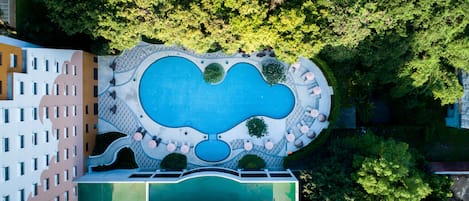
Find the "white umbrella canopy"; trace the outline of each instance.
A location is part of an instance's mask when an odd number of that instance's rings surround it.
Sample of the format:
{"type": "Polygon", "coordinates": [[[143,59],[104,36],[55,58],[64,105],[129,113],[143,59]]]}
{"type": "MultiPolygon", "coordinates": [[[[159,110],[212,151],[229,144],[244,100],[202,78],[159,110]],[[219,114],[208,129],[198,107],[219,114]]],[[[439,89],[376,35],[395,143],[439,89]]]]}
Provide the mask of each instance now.
{"type": "Polygon", "coordinates": [[[174,143],[170,142],[167,146],[167,151],[171,152],[175,151],[176,147],[176,145],[174,143]]]}

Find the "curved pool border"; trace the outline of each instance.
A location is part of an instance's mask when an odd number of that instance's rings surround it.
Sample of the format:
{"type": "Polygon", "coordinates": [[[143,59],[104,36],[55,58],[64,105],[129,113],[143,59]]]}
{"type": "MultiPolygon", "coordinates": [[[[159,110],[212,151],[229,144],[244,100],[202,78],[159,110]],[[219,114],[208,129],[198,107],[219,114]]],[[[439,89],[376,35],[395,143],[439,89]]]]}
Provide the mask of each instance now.
{"type": "MultiPolygon", "coordinates": [[[[139,105],[143,111],[146,117],[150,118],[153,121],[158,124],[168,128],[176,128],[189,127],[201,133],[208,134],[217,134],[224,133],[230,130],[236,126],[246,121],[251,118],[256,117],[263,117],[273,119],[282,119],[287,118],[294,109],[296,101],[295,94],[291,87],[285,84],[280,83],[274,85],[280,85],[290,90],[292,97],[292,101],[291,110],[287,113],[280,117],[275,117],[257,114],[246,115],[246,118],[240,120],[235,122],[228,128],[219,132],[215,133],[206,133],[190,125],[173,126],[161,123],[156,120],[152,117],[148,115],[147,110],[142,106],[141,102],[141,98],[140,89],[142,84],[141,79],[134,78],[136,79],[137,93],[137,100],[140,104],[139,105]]],[[[216,83],[209,83],[212,85],[216,85],[222,83],[235,65],[242,64],[246,64],[250,65],[256,69],[257,75],[263,80],[266,85],[269,85],[264,76],[260,70],[258,66],[252,65],[253,64],[248,62],[242,61],[231,64],[226,63],[227,67],[219,64],[224,68],[225,72],[222,79],[216,83]]],[[[209,64],[205,64],[205,62],[199,65],[205,65],[203,66],[199,66],[191,60],[183,56],[177,55],[172,55],[168,56],[160,57],[144,69],[142,73],[138,76],[141,78],[146,73],[149,68],[153,67],[153,64],[159,61],[168,57],[179,57],[187,60],[191,62],[198,67],[198,69],[203,78],[203,73],[202,69],[212,63],[219,63],[217,62],[208,62],[209,64]]],[[[137,77],[137,75],[134,76],[137,77]]]]}

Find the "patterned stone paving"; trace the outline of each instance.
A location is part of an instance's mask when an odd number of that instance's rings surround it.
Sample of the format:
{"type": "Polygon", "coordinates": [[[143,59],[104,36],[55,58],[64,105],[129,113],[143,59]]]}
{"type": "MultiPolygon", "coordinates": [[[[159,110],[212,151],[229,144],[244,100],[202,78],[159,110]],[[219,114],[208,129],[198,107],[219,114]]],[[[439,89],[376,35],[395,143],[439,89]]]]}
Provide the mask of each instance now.
{"type": "MultiPolygon", "coordinates": [[[[142,125],[139,119],[126,104],[124,100],[117,98],[114,101],[109,94],[113,87],[111,87],[99,96],[99,118],[104,121],[114,126],[119,130],[127,135],[131,135],[142,125]],[[115,105],[117,107],[116,114],[111,113],[111,107],[115,105]]],[[[268,169],[283,169],[283,160],[288,143],[283,136],[280,141],[276,141],[272,150],[268,150],[262,145],[254,144],[253,149],[249,151],[244,150],[244,139],[236,139],[229,142],[232,149],[232,153],[238,153],[228,161],[212,165],[215,166],[237,169],[238,160],[247,154],[256,154],[265,160],[268,169]]],[[[125,51],[118,57],[114,61],[116,66],[114,73],[122,73],[135,70],[146,57],[159,51],[166,50],[170,50],[182,52],[186,54],[204,58],[212,58],[229,57],[220,52],[207,54],[201,56],[191,52],[181,50],[181,48],[141,43],[136,47],[125,51]]],[[[300,72],[293,73],[288,71],[285,84],[290,87],[295,94],[296,101],[294,109],[286,120],[287,130],[292,129],[297,139],[303,135],[298,131],[297,124],[303,120],[310,126],[315,120],[304,116],[306,109],[298,96],[299,92],[296,86],[311,87],[319,84],[315,81],[306,85],[301,79],[300,72]]],[[[161,160],[148,156],[143,149],[142,143],[131,140],[129,147],[134,151],[136,161],[140,169],[145,170],[154,170],[159,168],[161,160]]],[[[319,108],[319,97],[308,98],[308,106],[315,108],[319,108]]],[[[188,169],[195,168],[200,166],[189,162],[188,169]]],[[[114,153],[104,153],[108,155],[114,153]]]]}

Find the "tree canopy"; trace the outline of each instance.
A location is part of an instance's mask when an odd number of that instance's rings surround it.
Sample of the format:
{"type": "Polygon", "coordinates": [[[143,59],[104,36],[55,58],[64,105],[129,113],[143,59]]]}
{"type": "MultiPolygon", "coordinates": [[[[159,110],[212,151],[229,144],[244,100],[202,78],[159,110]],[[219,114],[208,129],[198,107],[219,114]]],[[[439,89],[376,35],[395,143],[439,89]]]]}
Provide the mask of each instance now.
{"type": "MultiPolygon", "coordinates": [[[[169,45],[180,45],[200,53],[217,50],[221,50],[227,53],[234,53],[241,49],[248,52],[260,50],[265,47],[272,47],[281,60],[292,63],[300,56],[312,57],[320,53],[331,63],[337,62],[346,65],[346,71],[352,71],[352,80],[374,85],[381,83],[390,88],[391,96],[398,97],[413,95],[421,95],[440,100],[442,104],[450,104],[462,95],[462,88],[457,79],[457,69],[469,70],[468,12],[469,4],[466,0],[445,0],[441,1],[425,0],[370,1],[298,0],[281,1],[271,0],[204,0],[188,1],[172,0],[168,1],[122,0],[97,0],[81,1],[45,0],[50,18],[62,27],[67,34],[87,33],[95,39],[108,41],[109,52],[117,52],[134,46],[143,38],[159,41],[169,45]]],[[[344,67],[331,65],[335,69],[344,67]]],[[[379,89],[371,87],[370,91],[379,89]]]]}
{"type": "Polygon", "coordinates": [[[447,187],[450,183],[449,179],[442,176],[432,175],[427,175],[422,168],[423,162],[420,155],[409,149],[408,144],[376,136],[372,134],[366,134],[362,136],[345,137],[337,139],[332,142],[323,156],[317,159],[315,164],[311,170],[302,172],[300,176],[303,188],[302,190],[305,196],[311,200],[421,200],[429,196],[438,200],[445,200],[452,194],[447,187]]]}

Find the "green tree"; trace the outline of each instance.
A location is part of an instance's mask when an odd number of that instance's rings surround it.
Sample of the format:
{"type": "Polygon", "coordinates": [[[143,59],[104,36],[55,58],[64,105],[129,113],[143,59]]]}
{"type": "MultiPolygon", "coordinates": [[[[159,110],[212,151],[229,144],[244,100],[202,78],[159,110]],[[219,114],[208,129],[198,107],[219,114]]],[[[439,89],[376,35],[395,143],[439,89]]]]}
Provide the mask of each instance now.
{"type": "Polygon", "coordinates": [[[224,75],[224,69],[220,64],[216,63],[210,63],[205,69],[203,73],[204,80],[208,83],[217,83],[217,82],[221,81],[224,75]]]}
{"type": "Polygon", "coordinates": [[[267,125],[262,118],[253,117],[246,122],[247,129],[248,127],[248,132],[250,136],[254,136],[258,138],[260,138],[267,135],[268,134],[267,125]]]}
{"type": "Polygon", "coordinates": [[[448,183],[448,178],[443,177],[436,175],[427,175],[422,168],[424,160],[420,160],[421,156],[417,153],[409,149],[406,143],[398,142],[391,139],[386,139],[374,135],[369,133],[361,136],[344,137],[333,140],[329,146],[318,155],[313,163],[312,169],[299,174],[303,193],[309,200],[421,200],[429,196],[433,197],[444,198],[451,194],[448,183]]]}
{"type": "Polygon", "coordinates": [[[164,157],[160,165],[161,169],[174,170],[182,170],[186,168],[187,166],[187,158],[185,155],[177,153],[171,153],[164,157]]]}
{"type": "Polygon", "coordinates": [[[256,155],[250,154],[248,154],[244,156],[238,161],[238,167],[243,169],[250,170],[259,170],[265,168],[266,164],[264,160],[260,157],[256,155]]]}
{"type": "Polygon", "coordinates": [[[285,81],[286,77],[286,70],[284,66],[281,62],[277,61],[268,61],[262,64],[262,73],[266,79],[269,84],[277,84],[277,83],[285,81]]]}

